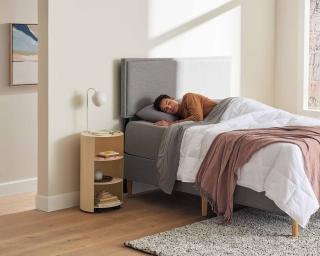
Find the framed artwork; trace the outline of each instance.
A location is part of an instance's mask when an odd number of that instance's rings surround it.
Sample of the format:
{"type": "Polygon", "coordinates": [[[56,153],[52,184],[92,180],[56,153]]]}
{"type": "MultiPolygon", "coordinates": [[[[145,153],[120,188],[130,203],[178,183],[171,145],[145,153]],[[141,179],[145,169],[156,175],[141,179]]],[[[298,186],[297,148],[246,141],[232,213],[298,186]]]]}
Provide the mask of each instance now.
{"type": "Polygon", "coordinates": [[[19,24],[15,23],[11,25],[11,37],[11,56],[10,60],[11,68],[10,76],[11,76],[10,82],[11,86],[26,85],[34,85],[38,84],[38,24],[19,24]]]}

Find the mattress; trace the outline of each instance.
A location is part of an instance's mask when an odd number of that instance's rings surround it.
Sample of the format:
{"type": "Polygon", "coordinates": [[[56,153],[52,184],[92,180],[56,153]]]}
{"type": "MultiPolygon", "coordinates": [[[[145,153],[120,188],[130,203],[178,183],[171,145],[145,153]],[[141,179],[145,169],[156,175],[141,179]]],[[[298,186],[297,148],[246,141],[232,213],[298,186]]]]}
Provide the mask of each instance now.
{"type": "Polygon", "coordinates": [[[166,128],[166,127],[157,126],[150,122],[142,121],[132,121],[127,124],[125,134],[125,153],[131,155],[145,158],[153,160],[156,160],[158,155],[158,151],[161,141],[162,135],[166,128]]]}

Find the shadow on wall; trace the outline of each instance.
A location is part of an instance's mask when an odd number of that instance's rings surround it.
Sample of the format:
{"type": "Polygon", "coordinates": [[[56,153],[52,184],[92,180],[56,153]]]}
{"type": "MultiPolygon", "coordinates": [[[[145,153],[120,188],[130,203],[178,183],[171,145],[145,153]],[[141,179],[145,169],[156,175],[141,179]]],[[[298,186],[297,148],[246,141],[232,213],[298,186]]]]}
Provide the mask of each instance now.
{"type": "Polygon", "coordinates": [[[71,106],[74,111],[73,118],[73,130],[76,131],[78,126],[79,126],[78,122],[81,122],[82,119],[78,117],[81,115],[82,108],[85,103],[86,99],[84,95],[80,92],[75,90],[71,100],[71,106]]]}
{"type": "Polygon", "coordinates": [[[52,175],[52,180],[50,180],[50,187],[52,184],[52,189],[55,190],[52,194],[66,193],[71,191],[75,191],[79,190],[80,179],[80,175],[70,175],[70,173],[64,173],[73,170],[80,171],[80,161],[71,161],[71,159],[79,159],[80,155],[80,133],[76,133],[78,134],[74,134],[60,138],[59,140],[55,142],[52,162],[53,169],[58,175],[52,175]],[[64,177],[63,184],[61,184],[61,178],[59,177],[64,177]],[[55,177],[58,180],[54,180],[55,177]]]}
{"type": "Polygon", "coordinates": [[[148,41],[149,49],[149,51],[158,46],[164,43],[165,43],[173,38],[191,30],[227,12],[241,5],[242,0],[231,0],[224,4],[194,19],[168,31],[148,41]]]}
{"type": "Polygon", "coordinates": [[[38,85],[11,86],[9,86],[10,82],[10,24],[8,23],[3,23],[5,24],[0,24],[0,95],[13,95],[18,94],[37,93],[38,89],[38,85]]]}
{"type": "MultiPolygon", "coordinates": [[[[120,106],[121,103],[121,88],[120,90],[121,84],[121,61],[119,60],[113,60],[112,66],[113,70],[113,90],[112,101],[113,99],[112,105],[114,106],[116,105],[115,102],[119,102],[120,104],[117,104],[120,106]]],[[[114,119],[119,118],[120,116],[120,107],[119,107],[117,108],[113,108],[113,112],[112,115],[114,119]]],[[[116,125],[115,124],[112,128],[111,126],[111,130],[117,130],[120,128],[116,125]]],[[[121,127],[121,130],[123,130],[123,127],[121,127]]],[[[121,126],[121,121],[120,124],[121,126]]]]}
{"type": "MultiPolygon", "coordinates": [[[[241,6],[244,0],[226,0],[225,3],[195,18],[152,38],[148,38],[148,33],[150,29],[150,20],[148,20],[148,15],[142,16],[141,19],[145,19],[142,24],[146,24],[146,27],[144,33],[140,33],[137,35],[135,35],[137,42],[132,43],[138,43],[143,46],[146,46],[143,53],[138,57],[145,58],[149,57],[149,53],[155,48],[170,41],[171,40],[208,22],[228,12],[233,9],[241,6]]],[[[120,116],[121,95],[120,90],[120,60],[114,60],[112,64],[113,72],[113,92],[112,99],[113,101],[112,106],[119,106],[113,109],[112,118],[117,120],[120,116]]],[[[145,2],[143,7],[148,14],[149,8],[150,2],[145,2]]],[[[129,58],[133,56],[123,54],[123,58],[129,58]]],[[[161,56],[164,58],[169,58],[173,56],[161,56]]],[[[124,36],[124,40],[126,40],[131,43],[133,42],[131,40],[127,40],[124,36]]],[[[112,127],[112,129],[116,129],[119,127],[112,127]]],[[[191,57],[189,56],[181,56],[184,57],[191,57]]],[[[240,44],[239,47],[240,50],[240,44]]]]}

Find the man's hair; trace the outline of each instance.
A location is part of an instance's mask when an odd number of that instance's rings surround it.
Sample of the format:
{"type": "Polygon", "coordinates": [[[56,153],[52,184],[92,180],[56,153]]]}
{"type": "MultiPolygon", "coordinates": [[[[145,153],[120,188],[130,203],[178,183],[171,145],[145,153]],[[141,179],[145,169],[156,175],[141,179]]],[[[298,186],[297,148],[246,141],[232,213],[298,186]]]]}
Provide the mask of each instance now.
{"type": "Polygon", "coordinates": [[[153,104],[155,109],[159,111],[161,111],[160,105],[162,100],[168,98],[170,99],[171,97],[167,95],[163,94],[159,96],[155,99],[155,100],[153,104]]]}

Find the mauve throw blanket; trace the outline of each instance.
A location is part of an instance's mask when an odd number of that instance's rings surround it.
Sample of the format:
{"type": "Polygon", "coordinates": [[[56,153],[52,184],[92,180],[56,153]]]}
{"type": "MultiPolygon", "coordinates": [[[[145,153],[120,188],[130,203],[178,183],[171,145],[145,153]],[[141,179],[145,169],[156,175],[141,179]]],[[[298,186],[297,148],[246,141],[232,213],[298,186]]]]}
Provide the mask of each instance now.
{"type": "Polygon", "coordinates": [[[238,130],[219,134],[214,140],[209,149],[199,169],[196,179],[197,184],[200,186],[201,192],[208,199],[216,213],[224,216],[226,220],[231,220],[233,209],[233,196],[237,181],[237,170],[250,160],[252,155],[265,146],[275,143],[291,143],[299,146],[303,155],[306,175],[318,200],[320,200],[320,126],[314,126],[310,127],[304,126],[288,126],[286,127],[238,130]]]}

